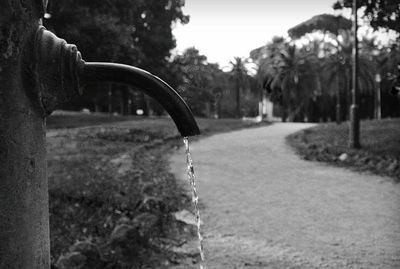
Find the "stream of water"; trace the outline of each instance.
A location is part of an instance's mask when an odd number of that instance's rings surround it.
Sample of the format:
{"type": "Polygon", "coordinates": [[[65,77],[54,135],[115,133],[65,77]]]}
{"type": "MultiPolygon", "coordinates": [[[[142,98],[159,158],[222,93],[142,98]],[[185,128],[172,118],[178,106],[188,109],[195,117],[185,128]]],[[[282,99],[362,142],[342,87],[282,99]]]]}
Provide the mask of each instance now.
{"type": "Polygon", "coordinates": [[[199,250],[201,259],[200,264],[200,269],[207,269],[205,258],[203,243],[203,238],[201,232],[201,222],[199,206],[198,205],[199,199],[196,188],[195,175],[194,170],[193,161],[191,157],[189,146],[189,141],[187,137],[185,137],[183,141],[184,141],[186,154],[187,169],[187,173],[191,188],[192,196],[192,200],[194,208],[195,214],[195,219],[197,228],[197,232],[199,244],[199,250]]]}

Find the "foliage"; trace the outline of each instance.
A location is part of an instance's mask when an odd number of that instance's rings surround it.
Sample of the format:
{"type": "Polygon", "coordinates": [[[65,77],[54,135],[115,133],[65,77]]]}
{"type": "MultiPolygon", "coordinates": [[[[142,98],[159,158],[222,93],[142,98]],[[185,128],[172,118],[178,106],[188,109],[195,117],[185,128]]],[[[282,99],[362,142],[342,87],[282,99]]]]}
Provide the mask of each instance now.
{"type": "Polygon", "coordinates": [[[277,86],[272,89],[271,84],[275,76],[278,72],[281,62],[280,53],[287,45],[286,41],[281,37],[275,36],[272,41],[263,46],[258,48],[250,52],[250,56],[253,61],[257,64],[258,68],[257,77],[259,81],[267,91],[270,95],[271,100],[276,103],[282,103],[282,97],[280,89],[277,86]]]}
{"type": "MultiPolygon", "coordinates": [[[[365,7],[364,12],[364,16],[370,21],[370,25],[376,30],[379,28],[390,29],[395,31],[400,34],[400,4],[398,0],[381,0],[377,1],[363,0],[358,0],[358,7],[365,7]]],[[[339,0],[333,5],[334,9],[340,9],[344,7],[351,8],[353,5],[353,0],[339,0]]]]}
{"type": "MultiPolygon", "coordinates": [[[[98,128],[83,129],[74,134],[62,133],[48,140],[51,151],[49,158],[50,212],[52,251],[53,257],[58,259],[58,265],[64,264],[71,259],[68,254],[58,258],[60,253],[64,252],[77,241],[88,241],[96,245],[100,253],[96,262],[102,264],[87,268],[107,268],[112,265],[116,268],[123,268],[128,264],[133,265],[144,264],[153,262],[148,256],[153,256],[160,251],[159,240],[164,237],[163,233],[173,224],[172,220],[165,217],[168,213],[177,211],[186,198],[181,196],[177,196],[176,192],[181,192],[172,177],[164,168],[166,166],[161,151],[151,150],[152,144],[160,146],[156,141],[167,137],[161,128],[157,133],[131,128],[98,128]],[[128,236],[115,235],[122,224],[132,226],[131,243],[124,246],[128,236]],[[150,147],[145,152],[142,147],[146,146],[150,147]],[[140,227],[147,226],[147,231],[140,227]],[[130,150],[126,151],[127,146],[130,150]]],[[[88,258],[87,262],[94,262],[88,258]]]]}
{"type": "MultiPolygon", "coordinates": [[[[166,73],[170,52],[175,46],[175,40],[172,34],[172,24],[178,22],[187,23],[190,18],[182,13],[184,1],[180,0],[114,0],[106,1],[56,0],[49,3],[48,11],[52,16],[43,23],[58,35],[71,43],[75,43],[86,61],[97,61],[118,62],[133,65],[150,71],[161,77],[166,73]]],[[[108,101],[106,89],[90,87],[85,90],[85,95],[75,102],[75,107],[86,107],[93,108],[93,102],[96,100],[104,103],[108,101]]],[[[118,96],[122,107],[129,91],[124,88],[119,88],[123,93],[118,96]]]]}
{"type": "Polygon", "coordinates": [[[303,36],[308,33],[318,30],[324,32],[328,32],[334,35],[338,36],[341,30],[350,30],[352,26],[352,22],[342,16],[336,16],[329,14],[320,14],[322,15],[317,15],[306,21],[301,23],[298,25],[288,30],[288,33],[291,38],[299,38],[303,36]]]}
{"type": "Polygon", "coordinates": [[[319,49],[319,46],[312,49],[309,47],[298,48],[290,44],[282,38],[276,37],[262,49],[260,48],[252,52],[251,55],[259,67],[257,77],[263,82],[263,86],[267,91],[270,97],[271,101],[282,106],[282,119],[286,120],[289,115],[289,120],[303,120],[305,116],[311,117],[307,114],[309,110],[311,102],[315,101],[321,94],[320,79],[316,71],[320,65],[319,60],[314,49],[319,49]]]}
{"type": "Polygon", "coordinates": [[[319,94],[319,90],[317,87],[317,82],[318,78],[315,71],[316,63],[315,58],[310,54],[306,54],[299,50],[297,50],[295,46],[288,45],[285,50],[281,50],[281,64],[279,67],[278,72],[271,83],[271,87],[274,88],[281,89],[283,107],[287,112],[290,119],[302,121],[311,98],[315,98],[319,94]]]}
{"type": "Polygon", "coordinates": [[[198,50],[192,47],[185,50],[182,55],[177,55],[172,62],[175,68],[179,70],[178,75],[179,73],[178,91],[188,103],[194,114],[198,116],[209,117],[217,113],[216,103],[221,97],[222,88],[225,87],[225,75],[219,68],[217,64],[208,63],[206,56],[200,54],[198,50]]]}
{"type": "Polygon", "coordinates": [[[388,78],[392,77],[392,76],[398,72],[396,72],[398,67],[397,66],[400,62],[400,46],[396,43],[392,43],[394,44],[391,44],[383,50],[379,50],[379,53],[377,57],[379,60],[380,65],[380,69],[379,69],[382,76],[388,78]]]}
{"type": "MultiPolygon", "coordinates": [[[[321,118],[326,119],[336,117],[334,103],[339,101],[342,105],[341,118],[346,119],[350,102],[350,97],[352,78],[352,49],[353,43],[350,30],[351,22],[343,17],[337,17],[332,15],[322,14],[314,17],[290,29],[289,34],[296,40],[286,40],[276,37],[264,46],[254,50],[249,54],[258,65],[258,72],[257,76],[269,94],[270,100],[282,107],[284,120],[289,113],[294,118],[305,115],[308,120],[317,121],[321,118]],[[319,35],[311,36],[306,34],[316,32],[323,34],[323,38],[319,39],[319,35]],[[308,81],[303,87],[295,81],[308,81]],[[324,38],[326,33],[331,34],[329,39],[324,38]],[[299,44],[297,49],[293,48],[294,43],[299,44]],[[303,68],[298,64],[302,62],[303,68]]],[[[394,116],[400,114],[395,104],[399,103],[398,99],[389,96],[390,88],[393,83],[400,54],[396,44],[382,45],[376,38],[364,36],[359,43],[359,66],[360,112],[362,117],[373,117],[376,106],[376,87],[375,74],[380,73],[383,80],[380,84],[382,99],[382,110],[384,116],[394,116]]]]}
{"type": "MultiPolygon", "coordinates": [[[[342,91],[341,91],[346,97],[346,93],[350,92],[352,75],[352,52],[353,42],[349,32],[342,32],[341,37],[341,41],[337,39],[338,45],[338,50],[335,54],[331,54],[329,58],[324,61],[323,69],[327,75],[327,82],[332,83],[338,79],[343,80],[342,91]]],[[[371,40],[364,38],[360,43],[360,50],[358,62],[360,92],[368,94],[373,90],[374,84],[374,78],[376,71],[376,65],[369,56],[371,55],[370,51],[367,51],[366,48],[371,40]]]]}
{"type": "Polygon", "coordinates": [[[400,119],[384,119],[386,120],[365,121],[361,123],[362,142],[362,149],[350,149],[348,146],[349,125],[345,124],[340,125],[332,124],[322,124],[316,127],[295,133],[287,137],[289,144],[295,148],[301,157],[307,160],[327,162],[336,165],[360,171],[368,171],[380,175],[392,177],[396,182],[400,182],[400,150],[398,138],[400,134],[400,119]],[[341,154],[345,154],[346,158],[339,160],[341,154]]]}
{"type": "Polygon", "coordinates": [[[183,1],[178,0],[128,1],[117,0],[96,2],[91,1],[63,0],[61,1],[51,1],[49,5],[50,19],[44,22],[59,35],[71,42],[77,44],[85,59],[89,61],[118,61],[124,63],[133,64],[146,69],[155,69],[165,63],[170,54],[170,50],[175,47],[175,41],[171,32],[171,23],[178,20],[185,23],[189,20],[182,12],[183,1]]]}
{"type": "MultiPolygon", "coordinates": [[[[235,104],[236,102],[235,117],[239,118],[251,112],[246,110],[246,106],[248,109],[248,105],[243,104],[251,98],[251,96],[255,94],[257,100],[257,93],[253,83],[252,83],[254,79],[248,74],[248,70],[246,65],[250,60],[239,57],[234,57],[234,60],[230,62],[232,69],[230,72],[231,77],[231,81],[233,82],[235,94],[235,104]]],[[[256,104],[253,104],[253,108],[257,106],[256,104]]]]}
{"type": "Polygon", "coordinates": [[[333,91],[323,93],[325,96],[318,101],[326,101],[321,110],[326,110],[325,107],[329,107],[328,103],[329,103],[327,96],[328,96],[332,99],[336,93],[336,105],[341,107],[339,114],[335,114],[336,120],[339,124],[342,119],[348,103],[347,97],[349,90],[347,87],[351,72],[351,62],[346,60],[350,58],[342,56],[349,54],[343,54],[349,47],[343,47],[338,37],[347,34],[352,26],[352,22],[349,20],[341,16],[336,16],[329,14],[320,14],[322,15],[317,15],[306,21],[288,30],[289,35],[293,38],[298,39],[303,37],[308,34],[316,32],[322,32],[324,36],[320,46],[316,46],[315,41],[309,43],[313,43],[313,48],[316,56],[322,47],[322,53],[326,56],[324,61],[320,65],[324,72],[323,77],[327,78],[329,84],[331,85],[335,82],[334,88],[337,88],[333,91]],[[336,40],[336,45],[325,42],[325,33],[329,33],[336,40]],[[333,49],[336,50],[335,56],[329,54],[329,50],[333,49]],[[341,106],[344,102],[346,106],[341,106]]]}

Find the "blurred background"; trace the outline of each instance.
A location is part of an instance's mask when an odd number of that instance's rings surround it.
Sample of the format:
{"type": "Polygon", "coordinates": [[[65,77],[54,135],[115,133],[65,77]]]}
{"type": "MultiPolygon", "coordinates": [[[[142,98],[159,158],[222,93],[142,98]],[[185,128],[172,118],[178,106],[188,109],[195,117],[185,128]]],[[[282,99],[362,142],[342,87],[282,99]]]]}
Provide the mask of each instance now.
{"type": "MultiPolygon", "coordinates": [[[[297,1],[289,0],[274,2],[257,0],[245,1],[202,1],[198,0],[128,1],[117,0],[100,2],[64,0],[60,1],[50,1],[44,24],[48,28],[72,43],[76,43],[86,61],[107,61],[129,64],[148,70],[169,83],[184,97],[196,116],[209,118],[246,117],[262,116],[269,119],[316,122],[348,119],[348,109],[350,104],[352,39],[351,1],[297,1]],[[335,108],[339,103],[341,113],[336,115],[335,108]]],[[[399,98],[393,92],[400,60],[399,41],[399,3],[394,0],[377,1],[365,1],[359,2],[359,63],[360,115],[362,119],[399,116],[399,98]]],[[[84,97],[63,108],[70,110],[85,110],[122,115],[161,115],[165,113],[156,102],[135,89],[124,86],[110,84],[105,86],[94,85],[86,89],[84,97]]]]}

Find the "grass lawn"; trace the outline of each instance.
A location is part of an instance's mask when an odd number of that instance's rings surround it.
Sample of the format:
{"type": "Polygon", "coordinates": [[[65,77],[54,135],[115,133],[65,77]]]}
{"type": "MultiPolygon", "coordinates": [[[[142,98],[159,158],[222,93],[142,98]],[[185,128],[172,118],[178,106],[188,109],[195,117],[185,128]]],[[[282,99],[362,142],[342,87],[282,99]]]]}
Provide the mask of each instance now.
{"type": "MultiPolygon", "coordinates": [[[[154,117],[132,116],[110,116],[106,114],[94,114],[73,113],[69,114],[58,114],[50,116],[46,121],[47,129],[51,130],[58,129],[65,129],[109,124],[118,123],[122,126],[134,126],[134,128],[142,128],[151,131],[151,130],[156,131],[161,128],[168,133],[166,135],[179,135],[172,120],[168,117],[154,117]]],[[[226,132],[242,128],[255,127],[268,124],[267,122],[257,123],[250,120],[246,121],[235,119],[213,119],[197,118],[196,120],[201,131],[201,135],[208,135],[221,132],[226,132]]]]}
{"type": "MultiPolygon", "coordinates": [[[[72,264],[78,268],[157,268],[162,265],[171,264],[179,264],[183,260],[198,261],[197,253],[177,253],[171,250],[191,240],[194,234],[194,228],[175,220],[172,214],[185,208],[191,210],[190,198],[169,171],[167,155],[175,148],[184,145],[171,119],[167,118],[121,117],[110,117],[106,115],[95,115],[75,114],[73,115],[53,115],[47,121],[47,147],[50,208],[51,241],[52,261],[59,268],[68,268],[72,264]]],[[[228,119],[218,120],[198,119],[199,127],[204,135],[261,125],[246,121],[228,119]]]]}
{"type": "Polygon", "coordinates": [[[91,126],[99,125],[109,123],[124,121],[134,120],[138,120],[142,118],[138,116],[119,116],[109,115],[105,113],[96,113],[88,114],[77,112],[73,112],[55,111],[51,116],[47,118],[46,123],[48,129],[52,129],[73,128],[91,126]]]}
{"type": "Polygon", "coordinates": [[[396,182],[400,182],[400,119],[386,119],[382,120],[372,120],[362,121],[360,133],[362,148],[357,150],[348,148],[349,126],[347,122],[340,125],[333,123],[325,124],[321,124],[315,127],[298,132],[287,137],[288,143],[295,148],[304,159],[331,163],[340,166],[348,167],[360,171],[368,171],[377,174],[393,178],[396,182]]]}

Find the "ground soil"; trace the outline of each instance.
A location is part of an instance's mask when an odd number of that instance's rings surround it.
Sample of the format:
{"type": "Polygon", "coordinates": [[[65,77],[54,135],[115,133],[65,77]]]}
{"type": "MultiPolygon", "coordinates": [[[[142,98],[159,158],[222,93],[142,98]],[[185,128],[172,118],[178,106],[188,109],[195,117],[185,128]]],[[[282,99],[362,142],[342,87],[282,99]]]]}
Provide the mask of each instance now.
{"type": "MultiPolygon", "coordinates": [[[[203,229],[208,268],[400,268],[400,186],[387,178],[364,173],[355,172],[319,163],[301,160],[285,142],[285,136],[312,125],[308,124],[281,123],[266,127],[238,131],[211,136],[192,143],[191,148],[197,176],[197,184],[202,210],[203,229]]],[[[187,184],[183,149],[179,149],[171,158],[171,169],[183,183],[187,184]]],[[[198,265],[186,265],[177,268],[198,268],[198,265]]]]}

